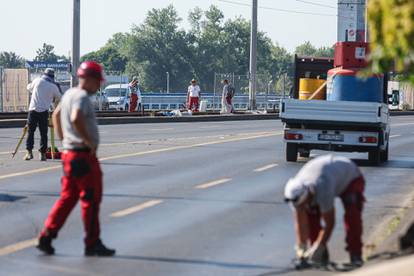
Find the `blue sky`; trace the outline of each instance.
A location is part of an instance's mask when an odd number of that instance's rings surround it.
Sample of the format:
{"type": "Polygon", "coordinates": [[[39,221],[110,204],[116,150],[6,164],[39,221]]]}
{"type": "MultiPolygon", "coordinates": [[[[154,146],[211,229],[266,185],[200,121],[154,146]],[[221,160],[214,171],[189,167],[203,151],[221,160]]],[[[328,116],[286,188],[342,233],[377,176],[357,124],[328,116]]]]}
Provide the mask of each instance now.
{"type": "MultiPolygon", "coordinates": [[[[54,45],[58,54],[68,55],[71,45],[71,24],[72,0],[1,0],[0,9],[0,51],[13,51],[29,60],[35,56],[35,51],[45,42],[54,45]]],[[[182,28],[188,28],[187,19],[188,11],[197,6],[206,9],[213,4],[223,10],[226,18],[232,18],[240,15],[249,19],[252,14],[249,7],[227,3],[219,0],[116,0],[81,0],[82,4],[81,28],[81,53],[83,54],[101,47],[114,33],[129,31],[132,25],[142,23],[148,11],[153,8],[163,8],[170,4],[174,5],[183,19],[182,28]]],[[[319,16],[281,12],[262,8],[259,12],[259,29],[267,33],[272,40],[277,42],[291,51],[299,44],[308,40],[317,46],[323,46],[332,45],[336,40],[337,18],[333,16],[319,16]]],[[[259,6],[266,7],[335,15],[337,11],[331,8],[307,4],[297,0],[258,0],[259,6]]],[[[314,2],[336,7],[337,0],[308,0],[314,2]]],[[[250,4],[251,0],[232,0],[236,2],[250,4]]]]}

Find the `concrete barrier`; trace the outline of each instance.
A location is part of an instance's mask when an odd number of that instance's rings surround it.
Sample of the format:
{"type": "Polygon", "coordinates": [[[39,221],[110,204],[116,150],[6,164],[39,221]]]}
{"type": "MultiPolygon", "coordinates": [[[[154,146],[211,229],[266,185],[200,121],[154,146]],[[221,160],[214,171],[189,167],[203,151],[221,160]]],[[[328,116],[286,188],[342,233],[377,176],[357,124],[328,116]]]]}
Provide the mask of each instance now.
{"type": "MultiPolygon", "coordinates": [[[[168,123],[191,122],[203,122],[226,121],[234,121],[257,120],[274,120],[279,119],[279,114],[235,114],[233,115],[216,115],[194,116],[172,117],[97,117],[99,125],[131,124],[156,123],[168,123]]],[[[26,119],[4,119],[0,121],[0,128],[14,128],[23,127],[26,123],[26,119]]]]}

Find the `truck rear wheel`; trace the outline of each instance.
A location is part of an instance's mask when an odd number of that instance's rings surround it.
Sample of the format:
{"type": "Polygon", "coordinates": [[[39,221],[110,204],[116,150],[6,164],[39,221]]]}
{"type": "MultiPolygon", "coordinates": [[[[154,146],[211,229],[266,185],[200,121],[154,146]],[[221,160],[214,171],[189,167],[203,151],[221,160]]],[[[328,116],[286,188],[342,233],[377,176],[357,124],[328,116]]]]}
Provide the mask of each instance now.
{"type": "Polygon", "coordinates": [[[373,165],[380,165],[381,161],[381,153],[380,149],[377,149],[369,151],[368,156],[369,162],[373,165]]]}
{"type": "Polygon", "coordinates": [[[304,151],[299,151],[299,156],[303,158],[309,158],[310,156],[310,151],[306,150],[302,150],[304,151]]]}
{"type": "Polygon", "coordinates": [[[296,144],[291,143],[287,143],[286,146],[286,161],[289,162],[296,162],[298,157],[298,148],[296,144]]]}
{"type": "Polygon", "coordinates": [[[381,151],[381,162],[387,162],[389,158],[389,146],[387,145],[386,149],[383,151],[381,151]]]}

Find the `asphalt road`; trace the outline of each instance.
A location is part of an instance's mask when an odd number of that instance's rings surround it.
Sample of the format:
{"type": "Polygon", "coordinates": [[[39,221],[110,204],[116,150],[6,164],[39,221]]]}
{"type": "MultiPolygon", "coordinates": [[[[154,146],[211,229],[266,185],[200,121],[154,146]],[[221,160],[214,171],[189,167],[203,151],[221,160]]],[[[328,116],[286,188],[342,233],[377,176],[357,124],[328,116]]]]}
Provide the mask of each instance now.
{"type": "MultiPolygon", "coordinates": [[[[0,129],[0,275],[286,275],[302,274],[292,270],[294,235],[290,208],[283,203],[283,188],[286,181],[296,173],[307,160],[303,159],[294,164],[285,162],[281,122],[276,121],[263,121],[122,125],[100,127],[103,144],[99,151],[104,173],[104,196],[101,213],[103,242],[118,250],[115,258],[83,258],[83,234],[79,206],[73,212],[54,244],[58,254],[52,257],[42,256],[34,247],[36,237],[49,210],[59,195],[61,168],[59,162],[22,161],[23,151],[12,160],[9,153],[17,142],[21,129],[0,129]]],[[[402,206],[413,190],[414,149],[413,145],[414,117],[393,117],[390,151],[390,162],[381,167],[370,167],[364,160],[367,154],[345,154],[358,161],[367,179],[367,200],[365,217],[365,239],[369,240],[387,216],[391,215],[402,206]]],[[[337,226],[330,245],[332,260],[346,262],[347,256],[343,249],[342,209],[338,204],[337,226]]],[[[330,274],[333,272],[307,271],[306,275],[330,274]]],[[[323,153],[315,152],[312,156],[323,153]]]]}

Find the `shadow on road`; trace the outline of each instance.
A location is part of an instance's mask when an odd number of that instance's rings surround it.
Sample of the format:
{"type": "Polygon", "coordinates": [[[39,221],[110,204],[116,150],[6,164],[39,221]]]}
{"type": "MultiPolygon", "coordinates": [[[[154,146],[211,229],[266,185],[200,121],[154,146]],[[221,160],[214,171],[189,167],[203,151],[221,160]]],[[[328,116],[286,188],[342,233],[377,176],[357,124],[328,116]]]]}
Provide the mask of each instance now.
{"type": "MultiPolygon", "coordinates": [[[[220,199],[209,198],[193,197],[167,196],[138,195],[128,194],[104,194],[103,197],[116,198],[134,198],[146,200],[150,200],[157,199],[166,200],[189,201],[203,202],[224,203],[233,203],[248,204],[271,205],[287,205],[283,200],[279,201],[271,201],[249,200],[242,200],[220,199]]],[[[32,190],[7,190],[8,193],[18,193],[26,195],[17,198],[24,198],[28,196],[60,197],[60,193],[52,192],[47,192],[32,190]]],[[[4,190],[0,190],[1,193],[4,190]]],[[[0,199],[1,202],[1,196],[0,199]]]]}
{"type": "Polygon", "coordinates": [[[141,167],[156,167],[156,165],[148,164],[144,164],[128,163],[123,163],[107,162],[101,162],[101,165],[110,166],[118,166],[141,167]]]}
{"type": "Polygon", "coordinates": [[[153,257],[139,256],[121,255],[117,255],[113,258],[118,259],[135,260],[140,261],[144,261],[159,262],[179,264],[202,265],[213,266],[225,268],[240,269],[275,269],[275,267],[264,265],[256,264],[234,263],[215,261],[202,260],[192,259],[168,258],[164,257],[153,257]]]}

